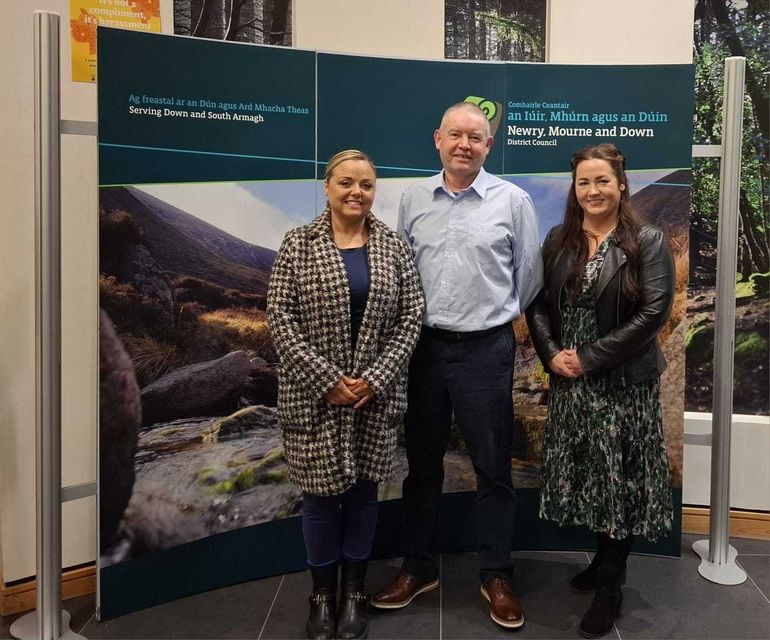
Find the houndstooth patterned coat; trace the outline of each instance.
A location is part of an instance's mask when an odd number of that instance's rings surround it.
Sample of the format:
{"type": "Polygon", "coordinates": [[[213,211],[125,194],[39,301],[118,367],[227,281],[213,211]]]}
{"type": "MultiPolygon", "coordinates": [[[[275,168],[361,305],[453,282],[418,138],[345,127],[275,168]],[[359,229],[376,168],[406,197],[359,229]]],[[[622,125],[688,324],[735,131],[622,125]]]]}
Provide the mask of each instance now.
{"type": "Polygon", "coordinates": [[[420,331],[425,300],[410,249],[401,237],[369,213],[367,217],[370,291],[354,353],[351,346],[349,285],[342,258],[332,238],[330,213],[326,211],[311,223],[286,233],[272,269],[267,300],[268,321],[280,362],[278,411],[290,477],[305,492],[320,495],[340,494],[361,478],[379,482],[390,475],[396,444],[396,430],[406,408],[406,368],[420,331]],[[329,405],[324,397],[344,375],[364,378],[376,396],[362,408],[329,405]]]}

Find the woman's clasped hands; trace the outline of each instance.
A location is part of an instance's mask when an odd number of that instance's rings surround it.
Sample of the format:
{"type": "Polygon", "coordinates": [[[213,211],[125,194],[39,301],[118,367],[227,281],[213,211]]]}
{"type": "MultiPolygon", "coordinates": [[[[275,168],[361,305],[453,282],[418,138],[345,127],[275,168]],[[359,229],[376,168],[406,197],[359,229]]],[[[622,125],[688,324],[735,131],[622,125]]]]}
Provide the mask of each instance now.
{"type": "Polygon", "coordinates": [[[343,376],[331,390],[327,393],[326,398],[327,402],[332,405],[353,405],[354,410],[360,408],[370,402],[374,396],[374,392],[363,378],[351,378],[347,376],[343,376]]]}
{"type": "Polygon", "coordinates": [[[548,363],[551,370],[558,375],[569,378],[576,378],[584,374],[582,366],[578,357],[576,349],[562,349],[562,351],[558,352],[548,363]]]}

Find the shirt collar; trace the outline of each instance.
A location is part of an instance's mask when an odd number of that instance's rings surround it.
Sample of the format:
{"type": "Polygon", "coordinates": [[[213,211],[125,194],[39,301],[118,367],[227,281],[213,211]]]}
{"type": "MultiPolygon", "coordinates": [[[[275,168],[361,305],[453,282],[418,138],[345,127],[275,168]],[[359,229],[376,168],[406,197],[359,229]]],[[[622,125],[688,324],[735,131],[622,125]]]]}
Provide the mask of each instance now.
{"type": "MultiPolygon", "coordinates": [[[[472,189],[482,198],[484,198],[487,190],[489,174],[482,167],[474,180],[468,188],[462,192],[466,192],[470,189],[472,189]]],[[[432,183],[432,189],[434,193],[438,190],[441,190],[455,198],[455,194],[447,187],[444,178],[443,170],[442,172],[436,175],[431,178],[432,183]]]]}

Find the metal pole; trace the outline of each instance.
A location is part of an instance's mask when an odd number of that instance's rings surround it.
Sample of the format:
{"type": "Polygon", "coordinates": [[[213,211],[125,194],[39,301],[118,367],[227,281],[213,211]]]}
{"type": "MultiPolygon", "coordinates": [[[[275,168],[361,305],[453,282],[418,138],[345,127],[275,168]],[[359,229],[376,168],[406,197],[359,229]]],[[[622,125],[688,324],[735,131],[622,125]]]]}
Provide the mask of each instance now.
{"type": "Polygon", "coordinates": [[[740,584],[746,580],[746,573],[734,562],[738,552],[729,545],[730,454],[732,411],[735,322],[735,292],[742,137],[745,66],[745,57],[729,57],[725,61],[724,95],[717,251],[717,283],[714,344],[710,525],[709,541],[697,541],[692,547],[703,558],[698,572],[709,580],[722,584],[740,584]]]}
{"type": "Polygon", "coordinates": [[[60,226],[60,163],[59,14],[46,11],[35,11],[33,15],[34,29],[34,145],[35,167],[34,189],[35,219],[35,349],[36,371],[36,525],[37,566],[36,587],[36,614],[20,618],[10,629],[16,638],[38,638],[42,640],[58,640],[63,637],[79,637],[68,630],[69,615],[61,616],[61,577],[62,559],[61,536],[61,347],[60,226]],[[62,636],[62,627],[68,632],[62,636]]]}
{"type": "Polygon", "coordinates": [[[59,15],[50,13],[35,12],[35,144],[36,160],[35,183],[36,269],[37,451],[37,604],[38,628],[43,640],[58,640],[60,633],[61,579],[61,506],[59,498],[61,483],[61,454],[60,303],[60,136],[59,131],[60,109],[59,82],[59,15]]]}

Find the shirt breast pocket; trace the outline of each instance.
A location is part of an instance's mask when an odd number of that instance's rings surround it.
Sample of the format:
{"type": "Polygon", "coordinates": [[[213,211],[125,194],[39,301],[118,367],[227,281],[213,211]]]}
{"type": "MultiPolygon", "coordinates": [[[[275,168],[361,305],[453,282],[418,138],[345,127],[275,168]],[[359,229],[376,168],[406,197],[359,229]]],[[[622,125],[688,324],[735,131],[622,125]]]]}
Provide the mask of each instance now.
{"type": "Polygon", "coordinates": [[[485,265],[505,264],[509,262],[512,256],[510,240],[506,229],[500,225],[478,224],[473,230],[473,236],[475,236],[475,246],[476,258],[480,264],[485,265]]]}

